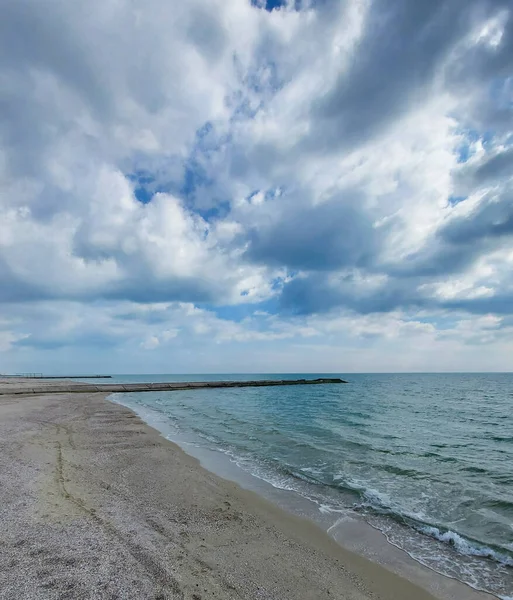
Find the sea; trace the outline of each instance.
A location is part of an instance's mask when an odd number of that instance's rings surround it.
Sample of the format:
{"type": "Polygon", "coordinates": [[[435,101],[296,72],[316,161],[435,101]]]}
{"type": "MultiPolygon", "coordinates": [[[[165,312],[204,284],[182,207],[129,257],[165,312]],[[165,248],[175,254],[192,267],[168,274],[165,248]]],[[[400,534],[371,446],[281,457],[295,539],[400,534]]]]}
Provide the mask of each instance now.
{"type": "Polygon", "coordinates": [[[350,519],[361,520],[383,533],[389,543],[405,551],[409,556],[433,570],[504,599],[513,598],[513,374],[295,374],[227,375],[136,375],[114,376],[112,382],[173,381],[309,378],[340,376],[349,383],[312,386],[237,388],[114,394],[111,399],[128,407],[213,470],[246,484],[250,478],[286,495],[285,505],[313,507],[307,516],[318,520],[335,539],[338,526],[350,519]]]}

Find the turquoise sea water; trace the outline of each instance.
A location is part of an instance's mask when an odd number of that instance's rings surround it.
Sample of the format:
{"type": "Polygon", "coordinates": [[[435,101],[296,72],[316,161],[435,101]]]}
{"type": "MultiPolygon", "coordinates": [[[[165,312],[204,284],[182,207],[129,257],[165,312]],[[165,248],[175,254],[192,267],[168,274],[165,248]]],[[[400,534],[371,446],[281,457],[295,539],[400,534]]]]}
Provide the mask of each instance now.
{"type": "MultiPolygon", "coordinates": [[[[116,400],[130,407],[148,419],[155,417],[171,434],[224,455],[241,468],[279,488],[291,490],[317,504],[324,515],[332,513],[334,522],[345,512],[357,515],[385,533],[390,541],[427,566],[504,598],[513,596],[513,374],[341,374],[350,384],[338,385],[219,389],[116,395],[116,400]]],[[[116,376],[113,381],[152,381],[257,378],[253,375],[193,376],[116,376]]],[[[317,377],[323,374],[294,375],[288,377],[317,377]]],[[[261,378],[282,378],[286,375],[262,375],[261,378]]]]}

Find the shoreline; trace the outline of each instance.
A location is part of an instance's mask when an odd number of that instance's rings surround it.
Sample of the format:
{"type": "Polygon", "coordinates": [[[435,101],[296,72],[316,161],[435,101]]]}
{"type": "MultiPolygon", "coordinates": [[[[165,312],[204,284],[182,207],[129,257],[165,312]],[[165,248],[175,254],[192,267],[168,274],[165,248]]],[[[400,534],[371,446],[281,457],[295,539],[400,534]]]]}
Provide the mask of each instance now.
{"type": "Polygon", "coordinates": [[[487,600],[503,598],[472,586],[464,581],[441,572],[422,562],[389,539],[382,530],[355,513],[350,516],[346,514],[337,519],[334,512],[329,516],[323,515],[317,502],[302,495],[296,490],[276,487],[273,483],[241,467],[220,450],[209,449],[199,445],[189,437],[178,436],[170,425],[147,407],[141,410],[142,406],[126,404],[116,398],[122,394],[107,395],[107,400],[118,404],[132,411],[148,425],[159,432],[164,438],[184,452],[198,461],[201,467],[223,479],[234,483],[245,490],[249,490],[287,513],[314,523],[324,534],[346,550],[384,567],[398,576],[405,578],[439,598],[455,600],[487,600]]]}
{"type": "MultiPolygon", "coordinates": [[[[338,598],[342,600],[429,600],[451,596],[430,593],[383,567],[341,547],[313,522],[289,514],[265,499],[204,469],[197,460],[169,441],[129,409],[106,398],[106,394],[45,394],[43,389],[40,395],[5,395],[0,398],[0,441],[3,449],[0,465],[0,515],[7,526],[0,535],[5,551],[0,558],[0,597],[7,598],[179,598],[195,600],[207,598],[291,598],[338,598]]],[[[494,597],[465,588],[465,600],[494,597]]]]}

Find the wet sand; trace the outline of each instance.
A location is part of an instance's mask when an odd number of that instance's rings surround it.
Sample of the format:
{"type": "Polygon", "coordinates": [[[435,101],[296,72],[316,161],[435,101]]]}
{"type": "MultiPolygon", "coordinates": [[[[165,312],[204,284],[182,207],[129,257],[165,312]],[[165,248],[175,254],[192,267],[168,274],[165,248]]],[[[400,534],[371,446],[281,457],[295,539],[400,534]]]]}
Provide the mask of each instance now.
{"type": "MultiPolygon", "coordinates": [[[[44,394],[44,383],[40,395],[0,395],[0,599],[185,599],[262,599],[427,600],[436,597],[388,570],[340,547],[313,523],[288,514],[262,498],[216,476],[206,470],[127,409],[106,400],[104,394],[44,394]]],[[[0,386],[19,392],[27,382],[12,380],[0,386]]],[[[490,597],[466,588],[468,600],[490,597]]]]}

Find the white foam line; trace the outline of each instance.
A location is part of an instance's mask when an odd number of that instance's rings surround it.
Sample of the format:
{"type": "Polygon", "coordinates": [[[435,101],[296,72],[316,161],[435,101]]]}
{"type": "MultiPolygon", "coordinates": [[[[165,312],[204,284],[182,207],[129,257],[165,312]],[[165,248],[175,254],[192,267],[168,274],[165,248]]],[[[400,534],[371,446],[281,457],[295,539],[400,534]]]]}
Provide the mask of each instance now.
{"type": "Polygon", "coordinates": [[[459,582],[476,591],[483,592],[502,600],[513,600],[513,597],[502,596],[494,592],[474,585],[455,576],[440,571],[431,565],[426,563],[419,558],[413,555],[407,550],[392,541],[386,533],[378,527],[367,521],[366,521],[370,526],[381,533],[389,544],[408,555],[411,559],[420,564],[431,571],[436,573],[442,576],[459,582]]]}
{"type": "Polygon", "coordinates": [[[327,531],[328,534],[335,528],[342,523],[347,521],[348,520],[344,517],[341,517],[335,521],[335,523],[328,528],[327,531]]]}

